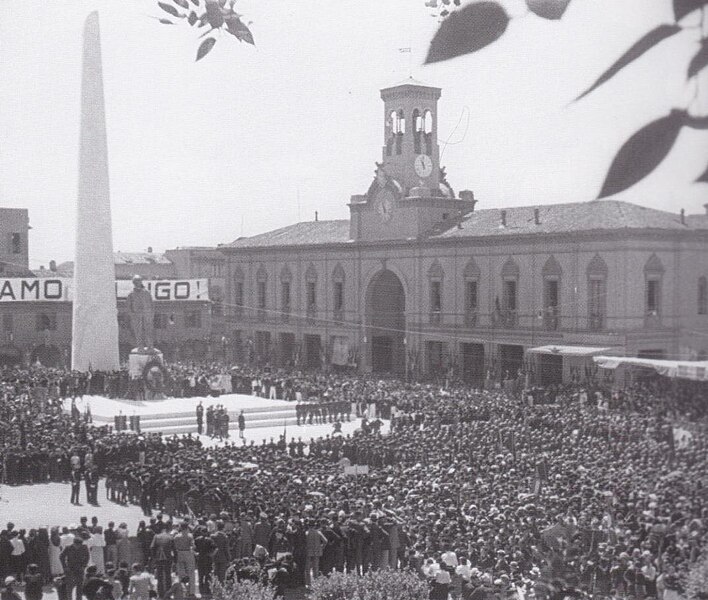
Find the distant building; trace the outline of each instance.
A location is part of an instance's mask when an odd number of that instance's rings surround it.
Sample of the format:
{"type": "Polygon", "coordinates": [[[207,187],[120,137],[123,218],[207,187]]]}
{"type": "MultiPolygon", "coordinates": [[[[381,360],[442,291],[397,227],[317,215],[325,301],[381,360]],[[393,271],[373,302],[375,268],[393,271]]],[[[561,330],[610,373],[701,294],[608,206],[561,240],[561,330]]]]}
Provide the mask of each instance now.
{"type": "Polygon", "coordinates": [[[30,276],[29,261],[29,219],[27,209],[5,208],[0,208],[0,277],[15,276],[30,276]]]}
{"type": "MultiPolygon", "coordinates": [[[[125,297],[132,287],[129,280],[136,274],[141,275],[148,286],[157,285],[154,324],[155,344],[165,355],[168,360],[202,360],[208,356],[227,357],[228,348],[223,337],[223,313],[221,301],[217,305],[217,318],[212,320],[213,303],[210,298],[210,288],[223,289],[223,278],[213,281],[197,259],[188,270],[179,259],[175,263],[164,254],[149,251],[144,253],[115,252],[120,354],[124,361],[135,344],[125,304],[125,297]]],[[[72,284],[73,262],[56,263],[52,260],[48,268],[41,268],[33,272],[16,270],[8,275],[0,275],[0,365],[40,363],[47,366],[68,366],[70,362],[72,307],[68,290],[72,284]]],[[[171,254],[178,258],[188,251],[174,250],[171,254]]]]}
{"type": "Polygon", "coordinates": [[[303,222],[220,246],[226,258],[226,316],[236,353],[244,359],[274,365],[296,364],[306,368],[328,367],[426,377],[454,372],[471,381],[530,373],[542,384],[583,376],[590,354],[603,352],[652,357],[705,358],[708,348],[708,216],[669,213],[614,200],[534,206],[532,189],[519,207],[478,209],[472,191],[454,193],[440,164],[436,115],[440,89],[409,80],[380,92],[384,103],[383,154],[367,193],[350,198],[350,220],[303,222]],[[550,345],[546,353],[529,352],[550,345]]]}

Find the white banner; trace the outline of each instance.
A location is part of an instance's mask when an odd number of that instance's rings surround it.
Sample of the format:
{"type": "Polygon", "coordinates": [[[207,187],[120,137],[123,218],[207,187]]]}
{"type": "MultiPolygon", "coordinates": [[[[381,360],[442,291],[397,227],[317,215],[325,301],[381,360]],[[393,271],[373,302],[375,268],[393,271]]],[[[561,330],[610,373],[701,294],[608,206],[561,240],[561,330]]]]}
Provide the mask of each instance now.
{"type": "MultiPolygon", "coordinates": [[[[67,302],[72,300],[72,293],[73,279],[67,278],[0,278],[0,302],[67,302]]],[[[144,285],[151,293],[154,301],[209,301],[208,279],[176,279],[174,280],[145,280],[144,285]]],[[[129,280],[116,280],[116,295],[118,299],[125,299],[133,289],[133,283],[129,280]]]]}

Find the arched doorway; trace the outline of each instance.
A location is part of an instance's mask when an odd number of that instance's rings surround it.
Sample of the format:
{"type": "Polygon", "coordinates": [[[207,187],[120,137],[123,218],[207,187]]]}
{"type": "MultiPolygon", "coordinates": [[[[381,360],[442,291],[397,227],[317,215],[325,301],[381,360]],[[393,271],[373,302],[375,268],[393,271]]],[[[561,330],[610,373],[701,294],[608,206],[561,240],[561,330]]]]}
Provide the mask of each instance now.
{"type": "Polygon", "coordinates": [[[31,365],[39,362],[42,366],[52,368],[59,368],[63,366],[62,354],[59,348],[53,345],[42,344],[33,350],[31,356],[31,365]]]}
{"type": "Polygon", "coordinates": [[[22,353],[20,349],[12,345],[0,346],[0,368],[19,366],[22,364],[22,353]]]}
{"type": "Polygon", "coordinates": [[[371,367],[373,372],[385,372],[401,374],[405,373],[405,294],[403,286],[398,276],[389,270],[383,270],[375,275],[368,286],[366,298],[366,319],[367,335],[369,342],[371,367]]]}

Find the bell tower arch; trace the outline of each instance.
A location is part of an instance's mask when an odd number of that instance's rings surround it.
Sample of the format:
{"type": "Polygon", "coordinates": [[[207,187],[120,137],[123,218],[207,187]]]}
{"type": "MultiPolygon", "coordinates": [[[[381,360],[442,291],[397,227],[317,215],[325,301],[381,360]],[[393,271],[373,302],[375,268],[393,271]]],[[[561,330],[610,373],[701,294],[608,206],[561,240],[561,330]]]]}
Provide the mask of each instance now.
{"type": "Polygon", "coordinates": [[[439,146],[437,140],[437,129],[438,101],[441,95],[441,89],[423,84],[411,78],[401,83],[381,90],[381,97],[384,103],[384,142],[382,154],[382,162],[385,173],[399,183],[405,196],[413,188],[422,187],[437,191],[440,181],[439,146]]]}

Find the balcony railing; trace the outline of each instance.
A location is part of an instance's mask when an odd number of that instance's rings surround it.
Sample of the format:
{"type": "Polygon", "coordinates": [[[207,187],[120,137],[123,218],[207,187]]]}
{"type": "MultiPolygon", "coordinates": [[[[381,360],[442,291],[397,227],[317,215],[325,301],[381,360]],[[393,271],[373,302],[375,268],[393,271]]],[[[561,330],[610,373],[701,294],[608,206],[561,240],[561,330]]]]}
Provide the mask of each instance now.
{"type": "Polygon", "coordinates": [[[333,312],[333,318],[335,322],[339,323],[343,323],[344,321],[344,310],[341,308],[337,309],[335,308],[333,312]]]}
{"type": "Polygon", "coordinates": [[[291,309],[289,305],[284,305],[281,309],[281,315],[280,313],[281,321],[287,324],[290,320],[290,311],[291,309]]]}
{"type": "Polygon", "coordinates": [[[440,325],[442,321],[442,314],[440,310],[433,310],[430,314],[430,324],[436,325],[440,325]]]}

